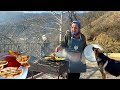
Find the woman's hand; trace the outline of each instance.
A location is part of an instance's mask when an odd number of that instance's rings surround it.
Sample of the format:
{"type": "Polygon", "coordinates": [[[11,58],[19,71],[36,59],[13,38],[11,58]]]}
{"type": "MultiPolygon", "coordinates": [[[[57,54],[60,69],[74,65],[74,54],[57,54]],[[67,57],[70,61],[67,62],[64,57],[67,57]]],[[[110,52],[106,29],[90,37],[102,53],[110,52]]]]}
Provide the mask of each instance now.
{"type": "Polygon", "coordinates": [[[60,45],[55,48],[55,52],[57,52],[63,49],[62,48],[60,45]]]}

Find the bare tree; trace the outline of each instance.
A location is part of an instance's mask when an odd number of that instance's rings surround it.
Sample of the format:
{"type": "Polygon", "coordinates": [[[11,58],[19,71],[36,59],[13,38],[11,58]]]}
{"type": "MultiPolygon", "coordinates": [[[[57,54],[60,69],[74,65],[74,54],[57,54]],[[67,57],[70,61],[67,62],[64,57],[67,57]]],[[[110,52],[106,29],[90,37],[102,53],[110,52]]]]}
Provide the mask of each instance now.
{"type": "Polygon", "coordinates": [[[68,11],[68,16],[70,24],[71,24],[72,21],[77,20],[77,16],[75,11],[68,11]]]}
{"type": "Polygon", "coordinates": [[[58,24],[60,29],[59,30],[60,35],[59,38],[59,43],[61,43],[62,37],[62,25],[63,19],[62,21],[63,16],[63,12],[61,10],[60,15],[55,12],[52,11],[52,16],[53,14],[56,19],[58,21],[54,23],[58,24]],[[59,15],[59,16],[58,17],[58,15],[59,15]]]}

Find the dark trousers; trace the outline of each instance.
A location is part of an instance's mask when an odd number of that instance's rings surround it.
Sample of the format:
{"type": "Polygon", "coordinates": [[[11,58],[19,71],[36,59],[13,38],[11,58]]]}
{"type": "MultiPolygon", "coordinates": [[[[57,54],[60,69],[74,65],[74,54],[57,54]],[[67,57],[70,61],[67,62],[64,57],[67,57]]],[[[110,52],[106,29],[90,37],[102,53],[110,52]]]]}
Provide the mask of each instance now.
{"type": "Polygon", "coordinates": [[[68,73],[68,79],[79,79],[80,77],[80,73],[68,73]]]}

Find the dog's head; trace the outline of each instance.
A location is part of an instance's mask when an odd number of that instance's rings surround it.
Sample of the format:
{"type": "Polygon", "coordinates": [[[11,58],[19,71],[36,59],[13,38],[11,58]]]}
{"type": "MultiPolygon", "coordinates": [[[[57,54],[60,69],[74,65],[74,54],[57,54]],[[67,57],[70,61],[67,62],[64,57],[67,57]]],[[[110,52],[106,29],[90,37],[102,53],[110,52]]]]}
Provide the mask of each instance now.
{"type": "Polygon", "coordinates": [[[94,51],[96,58],[99,54],[104,53],[104,51],[99,49],[99,48],[92,47],[93,52],[94,51]]]}

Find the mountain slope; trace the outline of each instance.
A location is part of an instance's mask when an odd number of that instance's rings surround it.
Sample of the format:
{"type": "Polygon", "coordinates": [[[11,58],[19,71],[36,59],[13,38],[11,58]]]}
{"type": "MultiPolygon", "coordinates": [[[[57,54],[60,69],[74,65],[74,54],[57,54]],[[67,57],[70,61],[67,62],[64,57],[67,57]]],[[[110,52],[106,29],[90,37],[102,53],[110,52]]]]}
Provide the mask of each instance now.
{"type": "Polygon", "coordinates": [[[83,28],[82,27],[82,31],[86,36],[88,41],[87,42],[88,44],[93,43],[97,43],[101,45],[103,48],[104,46],[105,51],[108,52],[120,52],[120,32],[119,28],[120,30],[120,24],[119,26],[120,20],[120,11],[110,11],[106,13],[93,21],[88,25],[83,28]]]}

